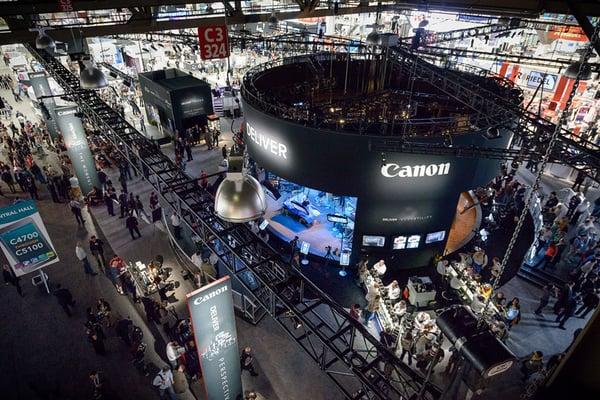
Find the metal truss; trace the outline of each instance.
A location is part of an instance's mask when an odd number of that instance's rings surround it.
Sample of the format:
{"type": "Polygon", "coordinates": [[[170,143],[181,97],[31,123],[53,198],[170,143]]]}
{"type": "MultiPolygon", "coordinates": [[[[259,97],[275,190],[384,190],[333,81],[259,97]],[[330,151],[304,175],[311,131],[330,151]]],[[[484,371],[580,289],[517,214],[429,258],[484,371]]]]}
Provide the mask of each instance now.
{"type": "Polygon", "coordinates": [[[169,206],[178,212],[182,219],[211,251],[216,253],[223,264],[256,303],[261,305],[306,352],[333,381],[348,399],[384,399],[403,400],[422,392],[422,399],[438,399],[441,390],[426,382],[422,374],[412,370],[378,342],[364,326],[303,275],[300,270],[282,259],[281,255],[258,237],[244,224],[232,224],[219,219],[214,212],[213,195],[199,187],[198,180],[188,176],[119,114],[111,108],[93,91],[81,90],[78,78],[49,53],[27,46],[29,50],[63,89],[78,105],[81,111],[98,131],[102,138],[110,142],[143,176],[169,206]]]}
{"type": "MultiPolygon", "coordinates": [[[[413,73],[415,77],[429,82],[443,92],[467,106],[478,113],[484,126],[496,126],[513,132],[526,146],[533,146],[546,140],[556,127],[552,122],[524,109],[518,99],[502,97],[469,78],[456,71],[437,67],[423,60],[416,55],[401,47],[394,47],[391,53],[407,73],[413,73]],[[489,116],[494,116],[492,121],[489,116]]],[[[555,158],[561,162],[572,166],[586,169],[591,179],[600,180],[600,146],[575,135],[566,129],[562,129],[561,134],[554,150],[559,151],[561,155],[555,158]]],[[[482,70],[490,76],[482,75],[482,77],[500,78],[482,70]]],[[[450,147],[447,152],[455,152],[450,147]]]]}
{"type": "Polygon", "coordinates": [[[122,71],[110,64],[108,63],[102,62],[97,64],[107,69],[112,75],[120,78],[125,81],[126,81],[130,84],[137,82],[137,78],[130,75],[122,71]]]}
{"type": "MultiPolygon", "coordinates": [[[[508,61],[516,63],[526,64],[538,66],[558,68],[567,68],[573,61],[568,59],[554,58],[544,58],[515,54],[478,51],[465,48],[454,48],[434,46],[426,46],[415,51],[424,57],[431,57],[437,60],[446,59],[449,57],[470,57],[493,61],[508,61]]],[[[600,64],[596,63],[590,63],[593,72],[600,72],[600,64]]]]}

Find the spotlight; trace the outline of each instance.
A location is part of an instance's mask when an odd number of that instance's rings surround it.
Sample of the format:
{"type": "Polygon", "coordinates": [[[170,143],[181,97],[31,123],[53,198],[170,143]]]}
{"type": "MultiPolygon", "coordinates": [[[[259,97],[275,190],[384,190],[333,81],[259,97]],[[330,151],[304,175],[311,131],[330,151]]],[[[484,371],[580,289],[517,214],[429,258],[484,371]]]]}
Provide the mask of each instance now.
{"type": "Polygon", "coordinates": [[[37,36],[35,40],[35,43],[36,49],[54,49],[55,47],[55,43],[53,39],[42,29],[40,29],[37,36]]]}
{"type": "Polygon", "coordinates": [[[379,44],[380,40],[380,35],[374,30],[368,34],[366,38],[367,43],[372,45],[376,45],[379,44]]]}
{"type": "Polygon", "coordinates": [[[590,65],[586,63],[581,66],[581,62],[578,61],[573,63],[568,66],[564,73],[564,76],[571,79],[576,79],[581,67],[581,73],[580,80],[587,80],[591,79],[592,75],[592,71],[590,65]]]}
{"type": "Polygon", "coordinates": [[[108,82],[103,72],[94,65],[92,61],[88,59],[89,60],[83,60],[82,62],[85,67],[80,74],[80,82],[81,88],[86,89],[96,89],[108,86],[108,82]]]}
{"type": "Polygon", "coordinates": [[[484,134],[483,135],[485,138],[491,140],[496,139],[500,137],[500,132],[498,128],[496,127],[488,127],[484,134]]]}
{"type": "Polygon", "coordinates": [[[267,207],[265,194],[260,184],[256,179],[249,175],[242,173],[243,159],[243,155],[235,155],[231,154],[229,158],[229,166],[226,177],[219,186],[216,192],[214,206],[216,214],[222,219],[229,222],[238,223],[248,222],[259,218],[263,216],[267,207]]]}

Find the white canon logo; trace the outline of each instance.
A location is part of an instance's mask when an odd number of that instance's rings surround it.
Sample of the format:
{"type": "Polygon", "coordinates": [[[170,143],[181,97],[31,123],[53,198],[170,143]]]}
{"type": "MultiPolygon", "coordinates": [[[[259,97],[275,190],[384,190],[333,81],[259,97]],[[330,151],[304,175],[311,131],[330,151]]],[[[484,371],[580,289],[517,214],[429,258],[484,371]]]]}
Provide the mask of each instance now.
{"type": "Polygon", "coordinates": [[[423,177],[427,176],[430,177],[435,176],[448,175],[450,167],[450,163],[410,166],[400,166],[397,164],[389,163],[381,167],[381,174],[385,177],[389,178],[396,177],[404,178],[419,177],[423,177]]]}
{"type": "Polygon", "coordinates": [[[200,297],[196,298],[193,302],[194,305],[199,305],[206,301],[227,291],[227,286],[224,286],[220,288],[200,297]]]}

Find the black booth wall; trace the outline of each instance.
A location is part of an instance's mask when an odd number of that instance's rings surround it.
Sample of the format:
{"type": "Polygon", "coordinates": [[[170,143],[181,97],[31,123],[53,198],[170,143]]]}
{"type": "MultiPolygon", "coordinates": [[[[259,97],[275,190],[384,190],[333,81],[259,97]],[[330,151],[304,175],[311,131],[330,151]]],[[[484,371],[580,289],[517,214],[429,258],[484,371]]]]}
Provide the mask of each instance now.
{"type": "MultiPolygon", "coordinates": [[[[358,255],[363,235],[386,236],[385,247],[380,249],[368,247],[369,253],[378,253],[387,260],[389,266],[397,268],[411,268],[426,265],[435,253],[441,253],[446,241],[424,245],[426,233],[445,230],[447,235],[452,223],[460,193],[489,182],[499,171],[499,161],[493,160],[421,154],[385,153],[385,165],[396,164],[400,167],[450,163],[447,175],[416,177],[385,177],[382,173],[382,156],[380,152],[370,150],[369,142],[374,137],[336,131],[322,130],[289,122],[263,113],[242,100],[246,122],[244,133],[249,154],[258,164],[282,178],[309,187],[337,194],[354,196],[358,198],[355,226],[353,252],[354,260],[358,255]],[[422,235],[419,249],[392,250],[392,238],[398,235],[422,235]]],[[[511,137],[505,132],[500,139],[489,141],[478,133],[457,135],[454,144],[478,144],[484,146],[506,147],[511,137]]]]}

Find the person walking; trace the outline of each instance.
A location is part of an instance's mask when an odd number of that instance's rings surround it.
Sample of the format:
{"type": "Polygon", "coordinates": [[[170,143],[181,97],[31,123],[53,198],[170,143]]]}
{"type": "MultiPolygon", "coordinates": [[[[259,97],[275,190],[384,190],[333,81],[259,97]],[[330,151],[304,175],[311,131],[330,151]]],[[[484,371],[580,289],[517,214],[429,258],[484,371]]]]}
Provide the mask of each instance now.
{"type": "Polygon", "coordinates": [[[537,315],[542,315],[542,310],[548,305],[549,301],[550,298],[555,291],[554,285],[553,285],[549,283],[542,288],[542,295],[540,298],[540,302],[538,308],[533,312],[537,315]]]}
{"type": "Polygon", "coordinates": [[[171,370],[168,366],[164,366],[158,373],[153,380],[152,384],[158,389],[160,398],[163,399],[174,400],[178,400],[176,395],[173,387],[174,381],[173,374],[171,370]]]}
{"type": "Polygon", "coordinates": [[[169,362],[173,368],[177,368],[179,365],[179,359],[181,354],[185,353],[185,349],[179,345],[177,341],[172,341],[166,344],[166,355],[169,362]]]}
{"type": "Polygon", "coordinates": [[[69,202],[69,206],[76,219],[77,223],[81,226],[85,223],[85,221],[82,216],[82,207],[80,202],[74,199],[73,199],[69,202]]]}
{"type": "Polygon", "coordinates": [[[58,284],[56,290],[52,293],[56,297],[59,304],[64,310],[68,317],[72,317],[72,307],[74,307],[76,303],[72,296],[71,292],[67,289],[58,284]]]}
{"type": "Polygon", "coordinates": [[[101,355],[105,355],[106,353],[105,345],[104,344],[104,340],[101,335],[97,333],[95,329],[87,329],[86,333],[89,341],[92,345],[96,354],[101,355]]]}
{"type": "Polygon", "coordinates": [[[173,371],[174,384],[173,385],[175,393],[180,394],[185,393],[188,387],[187,378],[185,374],[185,367],[182,363],[178,368],[173,371]]]}
{"type": "Polygon", "coordinates": [[[126,318],[121,319],[116,323],[115,330],[117,335],[121,338],[128,348],[131,347],[131,333],[133,329],[133,322],[129,316],[126,318]]]}
{"type": "Polygon", "coordinates": [[[114,211],[114,205],[113,198],[107,193],[105,193],[104,198],[104,200],[108,214],[111,216],[115,216],[114,211]]]}
{"type": "Polygon", "coordinates": [[[559,323],[558,329],[566,330],[565,326],[564,326],[568,319],[569,319],[574,315],[577,308],[577,303],[576,298],[572,297],[566,301],[565,307],[562,310],[558,315],[555,322],[559,323]]]}
{"type": "Polygon", "coordinates": [[[6,285],[12,284],[16,289],[18,293],[21,297],[24,297],[21,286],[20,285],[20,278],[16,276],[8,264],[3,264],[3,269],[2,274],[3,272],[3,278],[6,285]]]}
{"type": "Polygon", "coordinates": [[[125,218],[125,217],[128,212],[128,196],[126,191],[122,191],[119,196],[118,200],[120,204],[120,217],[118,218],[125,218]]]}
{"type": "Polygon", "coordinates": [[[105,272],[106,262],[104,255],[104,242],[100,239],[93,235],[90,237],[89,244],[90,252],[95,258],[99,268],[103,273],[105,272]]]}
{"type": "Polygon", "coordinates": [[[554,265],[553,263],[554,259],[556,256],[558,251],[555,243],[554,242],[550,242],[546,250],[545,251],[544,257],[537,262],[532,268],[538,268],[538,267],[543,270],[546,266],[547,265],[554,265]]]}
{"type": "Polygon", "coordinates": [[[56,187],[52,179],[48,179],[47,184],[48,191],[50,192],[52,200],[55,203],[60,203],[61,201],[59,200],[57,192],[56,187]]]}
{"type": "Polygon", "coordinates": [[[142,236],[138,228],[138,221],[136,217],[132,214],[131,214],[127,217],[126,222],[126,226],[128,229],[130,233],[133,240],[137,239],[133,233],[137,233],[139,239],[142,236]]]}
{"type": "Polygon", "coordinates": [[[600,304],[600,300],[597,291],[590,291],[583,295],[583,304],[574,313],[580,318],[585,318],[589,312],[591,312],[600,304]]]}
{"type": "Polygon", "coordinates": [[[248,346],[244,348],[240,357],[240,364],[242,371],[246,370],[250,372],[251,376],[258,376],[258,374],[255,370],[253,364],[254,358],[252,352],[252,347],[248,346]]]}
{"type": "Polygon", "coordinates": [[[407,354],[408,358],[407,362],[409,366],[412,365],[412,356],[414,345],[414,339],[412,334],[410,330],[406,330],[408,331],[402,337],[400,342],[402,350],[400,357],[400,361],[404,361],[404,358],[407,354]]]}
{"type": "Polygon", "coordinates": [[[79,240],[76,245],[75,252],[78,259],[82,262],[84,269],[85,273],[94,276],[98,274],[92,269],[92,268],[87,257],[87,254],[82,246],[82,244],[79,240]]]}
{"type": "Polygon", "coordinates": [[[181,240],[181,222],[179,217],[178,214],[174,212],[171,216],[171,223],[173,227],[174,233],[175,238],[179,240],[180,238],[181,240]]]}

